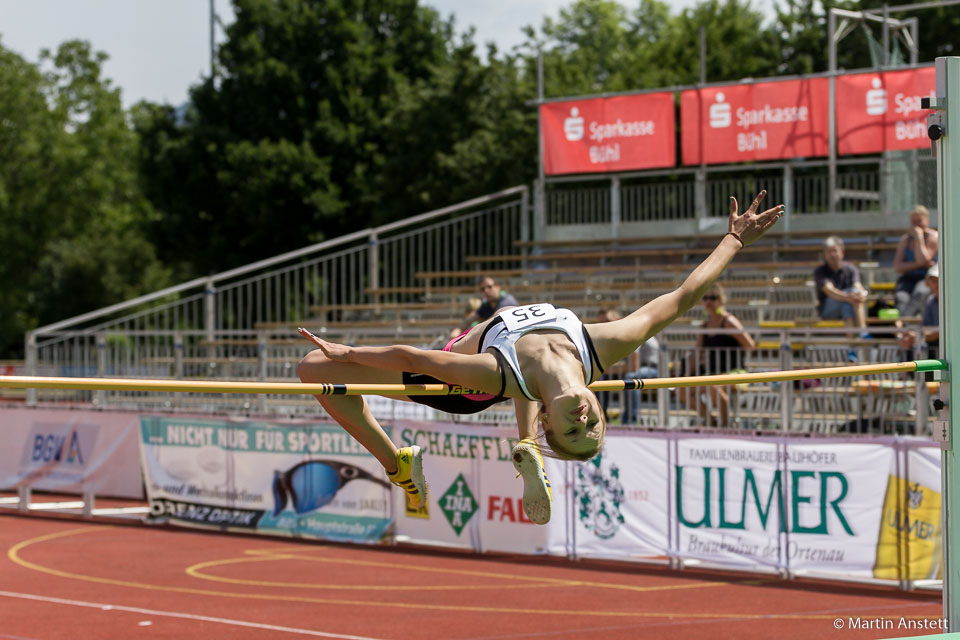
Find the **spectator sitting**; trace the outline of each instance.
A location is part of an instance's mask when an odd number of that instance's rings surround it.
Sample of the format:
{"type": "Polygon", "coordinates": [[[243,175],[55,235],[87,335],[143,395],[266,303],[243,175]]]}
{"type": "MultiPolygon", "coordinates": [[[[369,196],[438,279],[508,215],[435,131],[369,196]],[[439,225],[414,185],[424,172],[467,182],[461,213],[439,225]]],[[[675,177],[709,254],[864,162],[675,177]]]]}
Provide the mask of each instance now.
{"type": "Polygon", "coordinates": [[[861,329],[865,328],[865,302],[867,298],[867,292],[861,283],[859,269],[854,265],[843,260],[844,254],[842,238],[831,236],[824,241],[824,263],[815,269],[814,276],[818,301],[818,312],[821,319],[826,320],[842,319],[847,326],[855,326],[861,329]]]}
{"type": "Polygon", "coordinates": [[[475,312],[467,316],[461,324],[458,330],[458,334],[468,331],[471,327],[492,317],[497,310],[507,307],[518,306],[518,302],[513,296],[506,292],[488,275],[479,280],[480,292],[484,299],[475,312]]]}
{"type": "MultiPolygon", "coordinates": [[[[927,347],[927,358],[934,359],[939,358],[939,276],[938,265],[934,264],[928,271],[926,277],[926,285],[932,293],[925,302],[922,315],[923,339],[927,347]]],[[[898,343],[901,349],[907,350],[915,348],[915,332],[906,332],[900,336],[898,343]]]]}
{"type": "Polygon", "coordinates": [[[929,211],[922,205],[916,205],[910,213],[910,230],[901,237],[896,251],[893,267],[899,275],[895,287],[895,296],[898,310],[902,316],[914,316],[921,312],[930,292],[924,281],[929,269],[936,264],[938,251],[938,231],[929,228],[929,211]]]}

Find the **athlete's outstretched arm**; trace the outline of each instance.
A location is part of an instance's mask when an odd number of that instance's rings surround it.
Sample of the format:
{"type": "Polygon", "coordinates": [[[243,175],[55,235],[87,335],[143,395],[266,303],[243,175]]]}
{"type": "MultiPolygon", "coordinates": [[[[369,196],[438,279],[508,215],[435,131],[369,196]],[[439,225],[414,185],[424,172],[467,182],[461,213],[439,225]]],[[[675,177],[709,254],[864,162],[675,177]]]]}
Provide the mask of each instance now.
{"type": "Polygon", "coordinates": [[[750,244],[759,238],[776,223],[783,211],[783,204],[757,214],[760,203],[766,195],[766,190],[760,192],[751,205],[743,214],[739,214],[737,200],[731,196],[728,234],[723,237],[717,247],[686,279],[676,290],[658,297],[623,319],[607,323],[587,325],[587,329],[595,345],[602,365],[608,367],[628,355],[651,336],[657,333],[695,305],[732,260],[741,247],[750,244]]]}
{"type": "Polygon", "coordinates": [[[339,362],[348,362],[374,368],[425,374],[432,376],[451,384],[456,384],[488,393],[500,392],[502,381],[498,363],[495,357],[488,353],[469,355],[443,351],[420,349],[405,345],[396,345],[381,347],[354,347],[326,341],[314,335],[305,329],[299,329],[300,333],[320,349],[328,359],[339,362]]]}
{"type": "Polygon", "coordinates": [[[539,429],[539,410],[540,404],[524,398],[514,398],[515,411],[518,427],[518,434],[520,439],[536,439],[539,429]]]}

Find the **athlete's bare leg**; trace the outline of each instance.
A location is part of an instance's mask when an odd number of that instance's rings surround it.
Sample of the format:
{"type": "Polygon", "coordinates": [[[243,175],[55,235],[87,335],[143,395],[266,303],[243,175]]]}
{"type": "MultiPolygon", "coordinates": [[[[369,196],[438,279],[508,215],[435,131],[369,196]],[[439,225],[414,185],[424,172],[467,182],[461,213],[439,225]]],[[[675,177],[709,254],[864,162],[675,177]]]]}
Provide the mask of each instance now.
{"type": "MultiPolygon", "coordinates": [[[[330,416],[377,458],[388,473],[397,472],[396,459],[397,448],[387,435],[371,412],[363,396],[315,396],[330,416]]],[[[318,349],[311,352],[300,361],[297,371],[302,383],[348,383],[393,384],[402,382],[402,373],[330,360],[318,349]]]]}

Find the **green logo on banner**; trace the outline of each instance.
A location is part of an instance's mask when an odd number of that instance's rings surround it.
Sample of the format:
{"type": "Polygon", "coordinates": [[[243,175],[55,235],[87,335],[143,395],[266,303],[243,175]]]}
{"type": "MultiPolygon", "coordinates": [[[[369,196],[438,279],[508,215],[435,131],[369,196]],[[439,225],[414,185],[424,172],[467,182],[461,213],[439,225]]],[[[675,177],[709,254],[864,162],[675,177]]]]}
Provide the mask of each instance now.
{"type": "Polygon", "coordinates": [[[603,454],[578,465],[575,489],[575,497],[579,505],[578,517],[582,525],[601,539],[608,539],[613,537],[624,522],[620,507],[624,500],[624,488],[619,478],[619,467],[611,462],[609,466],[609,473],[605,473],[601,465],[603,454]]]}
{"type": "Polygon", "coordinates": [[[478,508],[476,501],[461,473],[440,499],[440,507],[458,536],[467,523],[478,508]]]}

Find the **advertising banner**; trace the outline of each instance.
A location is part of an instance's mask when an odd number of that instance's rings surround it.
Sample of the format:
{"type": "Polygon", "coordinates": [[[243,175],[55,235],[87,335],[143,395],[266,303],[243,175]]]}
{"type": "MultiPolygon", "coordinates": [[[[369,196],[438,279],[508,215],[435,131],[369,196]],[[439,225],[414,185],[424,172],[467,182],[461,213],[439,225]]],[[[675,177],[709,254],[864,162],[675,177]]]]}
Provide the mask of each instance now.
{"type": "Polygon", "coordinates": [[[828,126],[829,83],[825,78],[802,79],[705,88],[681,92],[681,133],[683,165],[727,163],[805,157],[826,156],[828,152],[828,126]]]}
{"type": "Polygon", "coordinates": [[[887,472],[894,460],[894,449],[886,444],[836,443],[817,442],[808,444],[788,444],[786,463],[787,493],[789,512],[787,559],[790,570],[834,573],[868,578],[873,576],[879,530],[878,514],[882,512],[887,472]]]}
{"type": "Polygon", "coordinates": [[[782,563],[784,541],[780,533],[786,529],[786,504],[785,486],[780,461],[784,454],[777,442],[713,438],[687,438],[676,441],[676,455],[670,476],[676,525],[675,548],[678,556],[740,567],[775,567],[782,563]]]}
{"type": "MultiPolygon", "coordinates": [[[[608,435],[601,454],[587,462],[555,463],[558,468],[569,467],[563,484],[555,482],[555,495],[572,498],[568,513],[573,541],[558,537],[551,541],[551,553],[561,554],[572,541],[577,557],[614,557],[621,558],[664,557],[668,548],[668,471],[667,440],[654,437],[640,439],[621,435],[608,435]]],[[[563,475],[558,470],[555,474],[559,479],[563,475]]]]}
{"type": "Polygon", "coordinates": [[[400,420],[390,427],[397,446],[422,446],[429,494],[425,507],[407,511],[403,492],[387,483],[380,464],[341,428],[326,424],[270,423],[143,415],[140,420],[142,461],[153,521],[364,542],[379,541],[389,530],[397,541],[484,551],[632,560],[673,558],[747,571],[802,573],[886,580],[936,580],[942,572],[939,448],[908,438],[819,439],[723,437],[673,433],[610,433],[599,456],[583,463],[545,457],[545,469],[553,491],[553,517],[547,525],[532,524],[522,508],[523,485],[509,458],[517,439],[516,427],[400,420]]]}
{"type": "Polygon", "coordinates": [[[358,542],[378,542],[392,519],[390,499],[393,487],[385,477],[380,463],[339,426],[330,424],[272,423],[177,417],[140,416],[142,462],[150,509],[149,520],[185,525],[288,534],[358,542]]]}
{"type": "Polygon", "coordinates": [[[574,173],[607,172],[672,167],[675,163],[675,104],[672,92],[555,102],[541,105],[540,112],[544,170],[546,175],[574,173]]]}
{"type": "MultiPolygon", "coordinates": [[[[517,442],[517,427],[498,427],[430,422],[396,421],[394,428],[396,446],[418,445],[424,449],[424,472],[430,489],[427,508],[407,513],[402,494],[398,491],[394,497],[397,534],[404,540],[487,551],[526,553],[545,553],[550,530],[556,526],[562,531],[564,519],[555,501],[554,518],[549,526],[537,526],[527,518],[522,507],[523,481],[517,475],[510,458],[511,449],[517,442]]],[[[548,478],[562,472],[563,464],[548,458],[546,469],[548,478]]]]}
{"type": "Polygon", "coordinates": [[[833,443],[804,443],[726,439],[690,438],[677,441],[677,460],[674,473],[678,555],[726,565],[785,567],[793,571],[832,573],[872,578],[879,531],[877,519],[883,505],[886,471],[894,458],[894,449],[887,444],[833,443]]]}
{"type": "Polygon", "coordinates": [[[57,410],[17,408],[0,410],[4,446],[0,448],[0,486],[7,488],[28,486],[34,489],[81,494],[89,492],[99,496],[138,499],[143,498],[138,452],[138,415],[133,413],[72,410],[57,410]]]}
{"type": "Polygon", "coordinates": [[[886,487],[873,575],[877,578],[893,580],[915,580],[942,579],[942,537],[940,449],[931,445],[907,449],[906,464],[891,468],[886,487]]]}
{"type": "Polygon", "coordinates": [[[836,79],[837,150],[840,155],[871,153],[886,151],[925,148],[929,145],[925,122],[927,111],[921,108],[921,98],[934,95],[935,83],[934,67],[916,69],[844,75],[836,79]]]}

